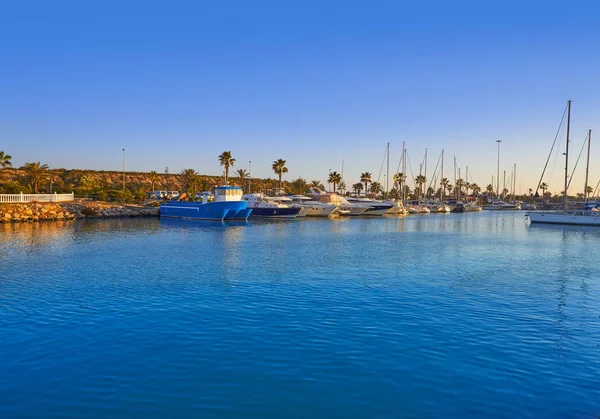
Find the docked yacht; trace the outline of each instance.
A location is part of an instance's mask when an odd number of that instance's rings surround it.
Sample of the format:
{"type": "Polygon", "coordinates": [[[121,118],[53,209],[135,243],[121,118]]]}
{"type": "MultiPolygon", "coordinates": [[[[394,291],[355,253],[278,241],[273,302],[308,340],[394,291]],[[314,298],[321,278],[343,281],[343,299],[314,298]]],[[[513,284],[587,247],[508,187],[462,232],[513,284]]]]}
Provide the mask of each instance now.
{"type": "Polygon", "coordinates": [[[209,193],[202,195],[202,201],[195,202],[170,201],[160,205],[160,217],[165,218],[174,218],[196,220],[212,220],[216,221],[233,220],[247,220],[253,210],[248,207],[248,203],[242,200],[242,196],[243,192],[241,188],[233,186],[220,186],[215,188],[213,196],[209,193]]]}
{"type": "Polygon", "coordinates": [[[264,199],[269,202],[287,205],[292,207],[296,207],[301,208],[297,216],[302,218],[306,216],[310,210],[310,208],[299,205],[293,202],[291,198],[285,196],[281,196],[273,197],[264,196],[264,199]]]}
{"type": "Polygon", "coordinates": [[[495,201],[489,205],[486,205],[482,208],[485,210],[521,210],[520,203],[517,203],[519,202],[513,204],[498,200],[499,201],[495,201]]]}
{"type": "Polygon", "coordinates": [[[419,202],[413,202],[408,204],[407,209],[409,214],[429,214],[431,211],[427,206],[422,204],[419,202]]]}
{"type": "Polygon", "coordinates": [[[438,213],[450,213],[452,208],[444,203],[435,202],[434,200],[434,202],[430,202],[426,204],[426,207],[431,211],[429,212],[438,213]]]}
{"type": "Polygon", "coordinates": [[[357,198],[347,197],[346,199],[350,204],[367,205],[369,208],[361,215],[370,216],[381,216],[385,214],[390,210],[394,208],[394,205],[390,203],[385,203],[381,201],[374,200],[366,198],[357,198]]]}
{"type": "Polygon", "coordinates": [[[270,199],[259,193],[253,193],[249,194],[244,194],[241,199],[247,203],[248,207],[252,209],[252,217],[281,218],[296,218],[300,211],[300,206],[292,206],[280,203],[273,199],[270,199]]]}
{"type": "Polygon", "coordinates": [[[351,203],[343,197],[335,193],[328,193],[323,191],[315,187],[309,189],[315,198],[321,202],[335,205],[337,208],[337,213],[340,215],[355,216],[362,215],[372,206],[359,203],[351,203]]]}
{"type": "Polygon", "coordinates": [[[335,205],[321,202],[303,195],[292,195],[294,196],[288,197],[294,204],[307,209],[306,216],[313,217],[327,217],[333,214],[337,208],[335,205]]]}
{"type": "Polygon", "coordinates": [[[465,212],[477,212],[482,211],[482,207],[478,205],[474,202],[468,202],[463,205],[464,207],[465,212]]]}

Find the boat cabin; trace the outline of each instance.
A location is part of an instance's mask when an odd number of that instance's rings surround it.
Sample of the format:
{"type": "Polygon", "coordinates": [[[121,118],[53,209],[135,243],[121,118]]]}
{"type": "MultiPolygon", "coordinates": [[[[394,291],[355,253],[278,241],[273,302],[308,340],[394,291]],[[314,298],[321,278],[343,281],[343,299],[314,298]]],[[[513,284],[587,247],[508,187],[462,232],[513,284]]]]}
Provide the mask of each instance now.
{"type": "MultiPolygon", "coordinates": [[[[224,202],[241,201],[242,199],[243,192],[241,188],[236,186],[219,186],[214,188],[214,202],[224,202]]],[[[205,198],[203,196],[203,201],[205,198]]]]}

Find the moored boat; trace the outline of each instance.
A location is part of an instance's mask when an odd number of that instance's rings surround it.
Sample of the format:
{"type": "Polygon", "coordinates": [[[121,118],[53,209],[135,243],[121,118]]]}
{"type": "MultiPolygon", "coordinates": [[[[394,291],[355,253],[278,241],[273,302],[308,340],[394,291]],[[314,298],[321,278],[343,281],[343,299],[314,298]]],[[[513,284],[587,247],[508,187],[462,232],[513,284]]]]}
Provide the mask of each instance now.
{"type": "Polygon", "coordinates": [[[332,204],[323,203],[303,195],[294,195],[290,197],[290,198],[294,204],[302,207],[307,208],[306,216],[311,217],[327,217],[331,215],[336,210],[336,206],[332,204]]]}
{"type": "Polygon", "coordinates": [[[482,206],[484,210],[521,210],[520,203],[509,203],[502,201],[498,200],[493,202],[489,205],[482,206]]]}
{"type": "Polygon", "coordinates": [[[291,206],[277,202],[273,199],[270,200],[259,193],[253,193],[249,194],[244,194],[241,199],[247,203],[248,207],[252,209],[252,217],[267,218],[296,218],[300,211],[300,206],[291,206]]]}
{"type": "Polygon", "coordinates": [[[160,216],[163,218],[174,218],[196,220],[211,220],[215,221],[234,220],[247,220],[253,210],[248,207],[247,202],[242,201],[242,192],[241,188],[233,186],[219,186],[214,189],[213,200],[207,193],[202,197],[202,201],[195,202],[170,201],[160,205],[160,216]]]}

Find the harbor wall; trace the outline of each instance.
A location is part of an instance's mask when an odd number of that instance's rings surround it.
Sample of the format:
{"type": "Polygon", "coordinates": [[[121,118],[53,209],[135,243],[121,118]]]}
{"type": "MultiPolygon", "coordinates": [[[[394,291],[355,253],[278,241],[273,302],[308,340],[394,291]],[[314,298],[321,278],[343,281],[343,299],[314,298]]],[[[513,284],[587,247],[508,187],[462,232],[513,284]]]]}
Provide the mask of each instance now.
{"type": "Polygon", "coordinates": [[[13,204],[0,204],[0,223],[21,222],[59,221],[92,218],[109,218],[126,217],[159,216],[159,207],[149,207],[130,205],[122,205],[99,202],[87,203],[35,203],[13,204]]]}

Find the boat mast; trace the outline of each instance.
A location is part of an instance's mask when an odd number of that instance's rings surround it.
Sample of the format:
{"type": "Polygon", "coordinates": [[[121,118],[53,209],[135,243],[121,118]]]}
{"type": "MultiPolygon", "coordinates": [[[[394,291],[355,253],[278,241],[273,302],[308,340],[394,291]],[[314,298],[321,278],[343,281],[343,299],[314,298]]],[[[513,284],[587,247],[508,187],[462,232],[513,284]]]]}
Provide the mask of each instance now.
{"type": "Polygon", "coordinates": [[[460,201],[461,196],[462,182],[460,182],[461,178],[461,170],[459,166],[458,171],[458,179],[460,184],[461,185],[457,184],[458,188],[457,196],[457,200],[460,201]]]}
{"type": "Polygon", "coordinates": [[[588,196],[588,184],[589,164],[590,155],[591,141],[592,131],[591,128],[588,132],[588,144],[587,157],[586,176],[585,183],[584,198],[584,202],[587,202],[588,196]]]}
{"type": "MultiPolygon", "coordinates": [[[[425,159],[424,176],[424,180],[425,180],[424,184],[425,188],[427,184],[427,160],[428,150],[426,147],[425,154],[425,159]]],[[[427,197],[427,189],[426,189],[423,194],[425,197],[426,199],[427,197]]]]}
{"type": "Polygon", "coordinates": [[[456,158],[454,155],[454,179],[455,195],[455,199],[457,196],[456,186],[457,181],[456,174],[456,158]]]}
{"type": "Polygon", "coordinates": [[[467,203],[469,200],[469,185],[468,166],[466,166],[465,181],[466,193],[466,197],[467,203]]]}
{"type": "Polygon", "coordinates": [[[406,154],[405,143],[403,140],[402,161],[402,175],[400,183],[401,184],[402,192],[402,199],[403,207],[405,204],[405,191],[406,189],[404,184],[406,176],[406,154]]]}
{"type": "Polygon", "coordinates": [[[496,140],[496,141],[498,145],[498,156],[497,171],[496,182],[497,184],[496,193],[498,201],[500,199],[499,186],[499,173],[500,153],[500,143],[503,141],[501,140],[496,140]]]}
{"type": "Polygon", "coordinates": [[[440,178],[441,176],[440,191],[440,204],[443,204],[443,199],[444,187],[443,183],[444,183],[443,173],[444,163],[444,150],[442,150],[441,169],[441,173],[440,178]]]}
{"type": "Polygon", "coordinates": [[[516,187],[516,170],[517,166],[515,162],[514,164],[513,175],[513,194],[513,202],[515,201],[516,187]]]}
{"type": "Polygon", "coordinates": [[[387,166],[386,185],[386,199],[387,199],[389,192],[389,155],[390,145],[388,141],[387,146],[387,152],[386,150],[387,156],[387,166]]]}
{"type": "Polygon", "coordinates": [[[565,166],[564,193],[564,209],[567,210],[568,198],[567,199],[568,179],[568,155],[569,149],[570,127],[571,105],[571,100],[569,100],[568,103],[567,131],[566,138],[565,166]]]}

